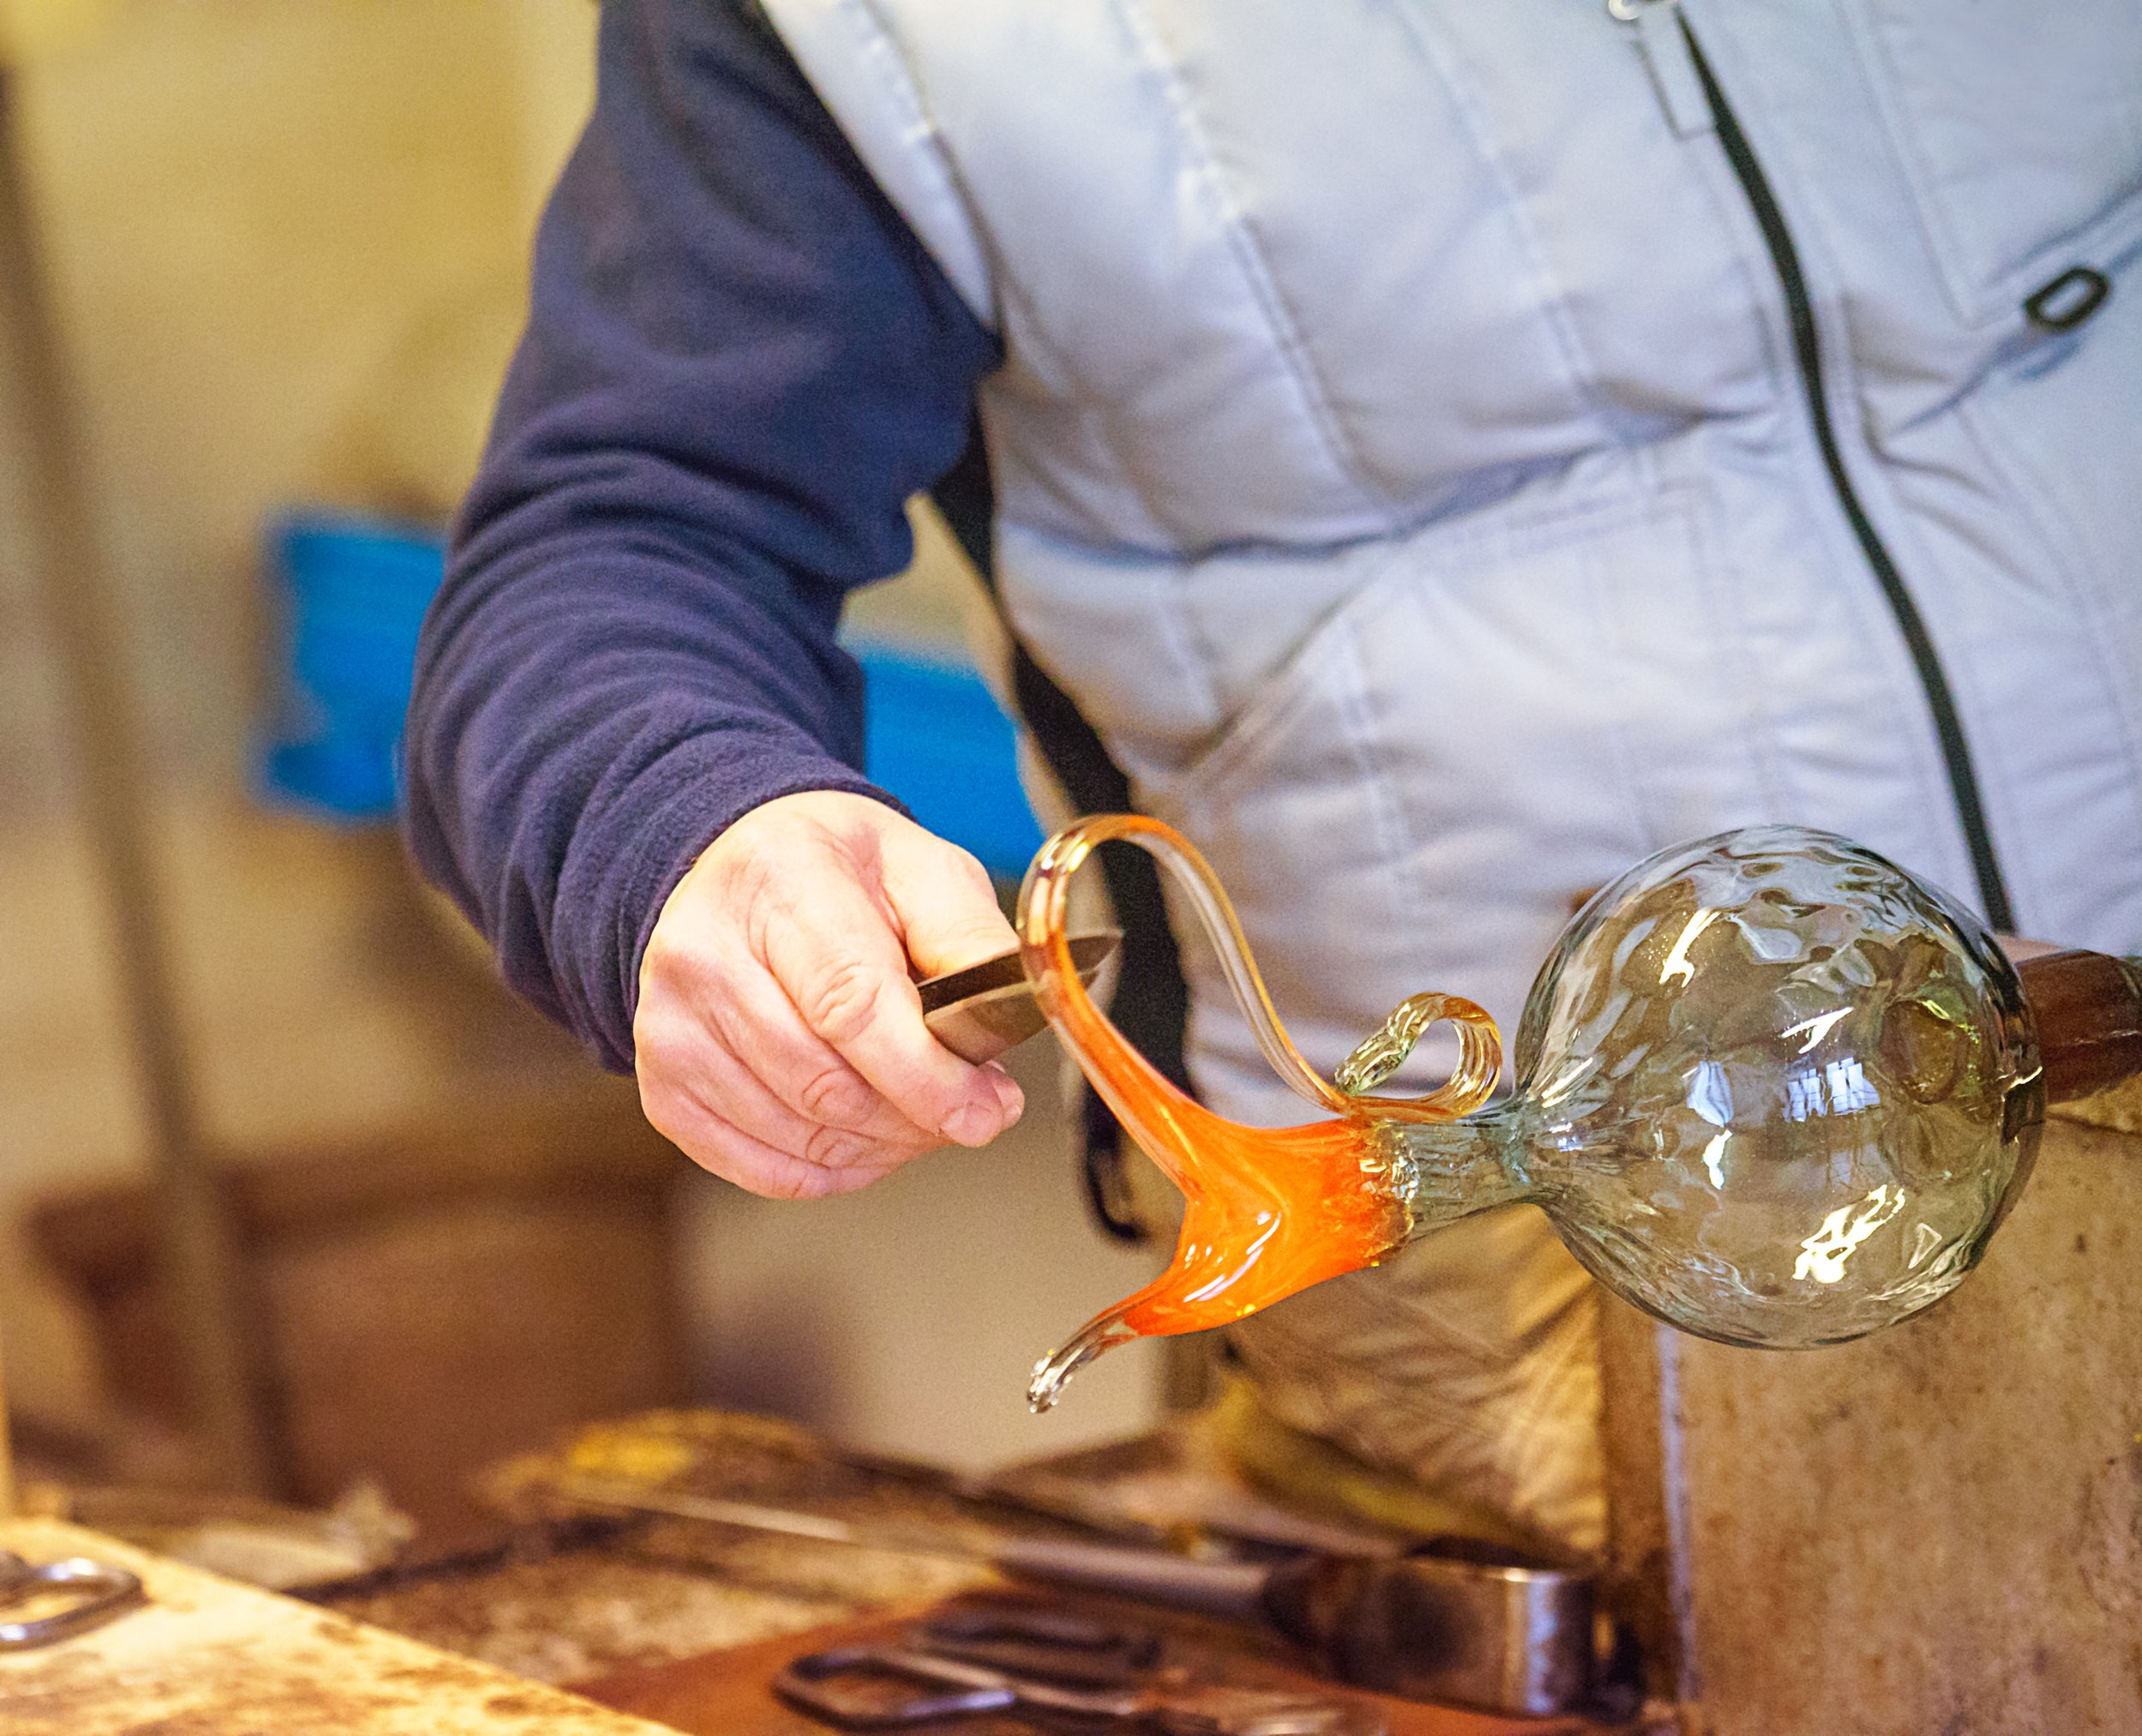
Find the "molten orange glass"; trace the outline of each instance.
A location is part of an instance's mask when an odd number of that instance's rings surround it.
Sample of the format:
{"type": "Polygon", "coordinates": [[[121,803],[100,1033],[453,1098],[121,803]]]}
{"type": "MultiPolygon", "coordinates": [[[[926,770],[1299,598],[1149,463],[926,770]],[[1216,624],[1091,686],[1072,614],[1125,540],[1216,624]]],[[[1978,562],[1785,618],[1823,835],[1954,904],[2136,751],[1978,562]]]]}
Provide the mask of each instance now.
{"type": "Polygon", "coordinates": [[[1037,1369],[1028,1396],[1037,1410],[1050,1408],[1071,1373],[1106,1350],[1137,1337],[1185,1333],[1227,1324],[1326,1278],[1373,1264],[1406,1239],[1412,1227],[1405,1178],[1393,1170],[1409,1161],[1390,1124],[1455,1120],[1485,1104],[1500,1069],[1500,1040],[1490,1016],[1472,1003],[1447,997],[1418,996],[1393,1015],[1388,1033],[1358,1050],[1353,1065],[1362,1085],[1375,1083],[1429,1024],[1449,1019],[1460,1037],[1460,1065],[1441,1090],[1417,1100],[1346,1094],[1310,1069],[1281,1026],[1226,896],[1201,857],[1170,827],[1145,817],[1106,816],[1080,823],[1049,841],[1028,873],[1019,907],[1022,956],[1044,1012],[1118,1120],[1186,1198],[1185,1215],[1173,1262],[1158,1280],[1094,1320],[1037,1369]],[[1341,1119],[1273,1131],[1239,1125],[1206,1110],[1155,1070],[1094,1005],[1073,967],[1066,931],[1069,879],[1097,845],[1112,839],[1132,839],[1171,870],[1210,930],[1266,1057],[1297,1092],[1336,1113],[1341,1119]]]}

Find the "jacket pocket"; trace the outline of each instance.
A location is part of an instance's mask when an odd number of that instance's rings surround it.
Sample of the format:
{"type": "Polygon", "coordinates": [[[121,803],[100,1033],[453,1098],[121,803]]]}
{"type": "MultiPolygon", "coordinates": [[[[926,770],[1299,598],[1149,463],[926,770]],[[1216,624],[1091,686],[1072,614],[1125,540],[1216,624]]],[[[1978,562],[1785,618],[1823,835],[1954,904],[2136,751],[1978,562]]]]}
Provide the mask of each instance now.
{"type": "Polygon", "coordinates": [[[1948,0],[1868,0],[1857,15],[1870,74],[1948,293],[1960,318],[1977,326],[2014,317],[2025,299],[2073,266],[2106,270],[2142,239],[2142,0],[2065,0],[2052,8],[2031,0],[1982,0],[1965,7],[1948,0]]]}

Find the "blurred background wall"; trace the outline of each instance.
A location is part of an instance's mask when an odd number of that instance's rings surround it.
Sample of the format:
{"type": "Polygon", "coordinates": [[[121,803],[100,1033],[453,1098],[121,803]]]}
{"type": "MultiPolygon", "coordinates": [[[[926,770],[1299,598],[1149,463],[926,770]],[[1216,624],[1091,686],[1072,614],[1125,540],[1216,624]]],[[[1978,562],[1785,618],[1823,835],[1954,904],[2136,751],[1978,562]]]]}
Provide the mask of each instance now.
{"type": "MultiPolygon", "coordinates": [[[[407,872],[389,831],[334,829],[262,811],[247,794],[247,754],[264,681],[259,554],[263,523],[300,501],[441,523],[468,479],[521,316],[535,215],[592,97],[590,0],[119,0],[93,6],[6,0],[23,146],[84,440],[99,535],[125,623],[117,659],[144,725],[156,864],[170,906],[186,1051],[209,1135],[230,1164],[255,1164],[383,1134],[421,1146],[425,1128],[499,1101],[568,1089],[629,1118],[630,1090],[597,1078],[567,1041],[511,1002],[407,872]]],[[[1153,1411],[1153,1364],[1122,1357],[1044,1424],[1019,1404],[1026,1364],[1153,1262],[1102,1247],[1081,1221],[1046,1054],[1023,1065],[1037,1112],[996,1150],[924,1164],[881,1190],[824,1207],[766,1206],[678,1166],[679,1245],[669,1276],[684,1306],[695,1393],[787,1410],[862,1444],[981,1464],[1132,1429],[1153,1411]]],[[[121,1423],[86,1322],[19,1233],[24,1208],[58,1188],[139,1176],[143,1140],[49,634],[24,552],[21,456],[0,440],[0,1332],[16,1412],[92,1439],[121,1423]]],[[[865,604],[874,632],[943,639],[960,612],[954,557],[933,536],[918,572],[865,604]]]]}

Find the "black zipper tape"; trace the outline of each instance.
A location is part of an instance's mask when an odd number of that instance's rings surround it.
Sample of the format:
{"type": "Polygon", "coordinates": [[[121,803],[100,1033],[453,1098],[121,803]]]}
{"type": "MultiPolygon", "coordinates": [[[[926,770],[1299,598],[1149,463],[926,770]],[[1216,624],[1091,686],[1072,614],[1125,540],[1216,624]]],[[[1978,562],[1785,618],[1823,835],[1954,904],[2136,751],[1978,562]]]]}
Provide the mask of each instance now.
{"type": "Polygon", "coordinates": [[[1997,932],[2013,933],[2013,912],[1991,839],[1977,775],[1948,677],[1916,603],[1862,503],[1845,467],[1826,398],[1816,320],[1796,248],[1770,185],[1685,18],[1680,27],[1714,119],[1720,142],[1750,201],[1780,278],[1790,315],[1792,341],[1820,452],[1838,500],[1898,625],[1919,678],[1936,728],[1959,821],[1970,853],[1984,915],[1997,932]]]}

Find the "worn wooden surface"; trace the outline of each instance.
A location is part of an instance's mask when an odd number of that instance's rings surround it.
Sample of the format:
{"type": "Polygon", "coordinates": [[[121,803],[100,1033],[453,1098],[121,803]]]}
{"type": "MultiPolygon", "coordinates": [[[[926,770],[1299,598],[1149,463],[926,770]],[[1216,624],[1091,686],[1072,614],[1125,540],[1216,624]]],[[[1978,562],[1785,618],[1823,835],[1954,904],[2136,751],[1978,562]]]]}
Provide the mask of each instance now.
{"type": "MultiPolygon", "coordinates": [[[[1170,1667],[1234,1685],[1323,1691],[1306,1673],[1310,1660],[1275,1634],[1066,1592],[1019,1591],[972,1563],[741,1532],[700,1523],[655,1518],[483,1565],[407,1564],[320,1595],[338,1609],[444,1648],[555,1682],[680,1730],[730,1736],[808,1736],[818,1727],[784,1707],[769,1691],[774,1673],[804,1652],[896,1634],[920,1613],[954,1599],[1036,1599],[1163,1634],[1170,1667]]],[[[870,1527],[946,1533],[978,1547],[993,1538],[1083,1535],[1048,1515],[989,1502],[922,1468],[852,1458],[791,1424],[709,1411],[660,1412],[583,1429],[553,1451],[502,1464],[487,1481],[494,1503],[533,1525],[555,1517],[559,1479],[586,1476],[663,1491],[796,1508],[870,1527]]],[[[1022,1482],[1028,1499],[1120,1521],[1129,1518],[1102,1494],[1112,1471],[1172,1470],[1137,1492],[1177,1514],[1190,1477],[1179,1456],[1124,1452],[1074,1457],[1022,1482]]],[[[1578,1719],[1503,1721],[1367,1695],[1395,1736],[1589,1736],[1603,1727],[1578,1719]]],[[[1018,1725],[961,1723],[963,1736],[1014,1736],[1018,1725]]]]}
{"type": "Polygon", "coordinates": [[[0,1736],[659,1736],[657,1726],[330,1613],[130,1549],[102,1535],[46,1520],[0,1524],[0,1544],[38,1565],[78,1553],[132,1569],[146,1580],[151,1602],[91,1632],[42,1650],[0,1655],[0,1736]]]}
{"type": "MultiPolygon", "coordinates": [[[[559,1683],[711,1652],[898,1608],[927,1605],[989,1578],[974,1564],[739,1531],[691,1521],[655,1519],[631,1524],[614,1537],[557,1553],[518,1548],[496,1563],[401,1567],[322,1595],[333,1608],[367,1622],[536,1679],[559,1683]]],[[[858,1523],[949,1529],[979,1543],[990,1535],[957,1494],[850,1461],[806,1430],[782,1422],[708,1411],[659,1411],[579,1429],[549,1451],[496,1465],[484,1482],[495,1512],[532,1524],[586,1510],[546,1493],[554,1480],[579,1474],[667,1491],[799,1508],[858,1523]]]]}
{"type": "Polygon", "coordinates": [[[2142,1094],[2131,1092],[2049,1123],[2036,1176],[1977,1273],[1927,1316],[1849,1346],[1792,1355],[1735,1350],[1681,1336],[1618,1305],[1606,1330],[1616,1574],[1665,1678],[1694,1709],[1689,1727],[1721,1736],[1869,1736],[2142,1732],[2142,1138],[2133,1133],[2142,1094]]]}

